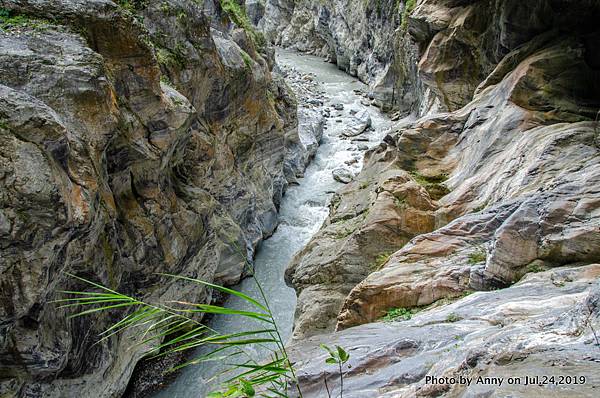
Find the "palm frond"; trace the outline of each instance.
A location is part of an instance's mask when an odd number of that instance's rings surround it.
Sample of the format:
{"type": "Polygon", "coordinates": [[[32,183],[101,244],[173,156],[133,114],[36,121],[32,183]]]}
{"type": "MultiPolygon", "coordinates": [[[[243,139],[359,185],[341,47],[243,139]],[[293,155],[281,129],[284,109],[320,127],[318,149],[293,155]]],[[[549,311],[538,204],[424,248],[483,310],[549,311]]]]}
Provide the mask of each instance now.
{"type": "Polygon", "coordinates": [[[287,397],[288,380],[293,380],[297,384],[292,365],[288,358],[280,333],[263,291],[258,285],[263,303],[241,292],[190,277],[167,274],[160,275],[197,284],[201,286],[236,296],[252,306],[254,310],[237,310],[216,305],[181,301],[170,301],[170,305],[176,304],[176,308],[162,304],[152,304],[105,287],[99,284],[77,276],[68,274],[72,277],[99,291],[82,291],[64,290],[59,292],[67,297],[53,301],[61,308],[66,309],[77,308],[81,310],[72,314],[68,318],[73,318],[111,311],[126,311],[124,315],[100,333],[98,343],[133,328],[139,331],[131,348],[147,347],[145,354],[151,358],[156,358],[201,347],[214,347],[201,355],[172,368],[168,372],[173,372],[188,366],[211,361],[219,361],[227,365],[226,369],[218,375],[235,372],[235,376],[227,378],[224,394],[235,394],[258,387],[260,396],[287,397]],[[264,324],[266,328],[257,328],[241,332],[221,334],[201,323],[197,318],[198,314],[208,314],[227,315],[256,320],[264,324]],[[251,345],[259,345],[271,351],[271,361],[261,364],[244,349],[251,345]],[[240,356],[245,356],[245,361],[230,363],[225,361],[240,356]]]}

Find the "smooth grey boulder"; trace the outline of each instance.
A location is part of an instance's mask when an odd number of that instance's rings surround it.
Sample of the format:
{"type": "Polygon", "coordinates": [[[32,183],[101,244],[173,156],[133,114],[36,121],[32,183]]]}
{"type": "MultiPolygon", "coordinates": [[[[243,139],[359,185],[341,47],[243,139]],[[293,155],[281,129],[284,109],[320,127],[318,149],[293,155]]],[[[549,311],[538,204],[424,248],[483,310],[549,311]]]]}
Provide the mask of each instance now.
{"type": "Polygon", "coordinates": [[[339,167],[341,168],[337,168],[332,171],[333,178],[337,181],[342,183],[345,184],[349,183],[353,178],[354,176],[351,171],[345,168],[339,167]]]}
{"type": "Polygon", "coordinates": [[[369,112],[365,109],[357,112],[350,118],[348,123],[342,134],[347,137],[354,137],[361,134],[366,130],[371,127],[371,118],[369,112]]]}

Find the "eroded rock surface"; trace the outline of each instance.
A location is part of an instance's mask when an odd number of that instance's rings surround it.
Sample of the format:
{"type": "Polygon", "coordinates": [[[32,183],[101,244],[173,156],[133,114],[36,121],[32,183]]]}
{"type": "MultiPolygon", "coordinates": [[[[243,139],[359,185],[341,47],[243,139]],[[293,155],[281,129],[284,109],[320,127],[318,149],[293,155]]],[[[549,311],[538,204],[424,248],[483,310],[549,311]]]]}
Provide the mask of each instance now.
{"type": "Polygon", "coordinates": [[[59,310],[49,301],[58,298],[57,290],[82,290],[65,272],[74,273],[127,293],[154,300],[210,300],[206,292],[161,279],[156,272],[180,274],[227,284],[236,283],[244,273],[244,257],[251,257],[257,244],[272,233],[277,224],[277,207],[289,178],[301,173],[310,155],[292,144],[298,142],[296,100],[281,79],[271,74],[272,52],[259,44],[256,34],[233,25],[219,2],[183,0],[154,2],[3,0],[0,33],[0,270],[1,301],[0,314],[0,395],[26,397],[114,397],[123,392],[141,350],[129,349],[132,337],[126,334],[95,344],[98,335],[113,319],[108,315],[67,320],[70,309],[59,310]]]}
{"type": "Polygon", "coordinates": [[[582,16],[595,14],[597,4],[592,0],[578,2],[570,0],[536,0],[523,2],[518,0],[403,0],[399,1],[279,0],[267,0],[265,14],[258,24],[270,40],[279,45],[328,57],[341,68],[370,85],[370,95],[379,105],[417,112],[421,115],[431,112],[458,109],[470,101],[478,85],[509,52],[531,40],[534,36],[553,29],[569,31],[583,31],[594,30],[595,18],[582,16]]]}
{"type": "Polygon", "coordinates": [[[600,362],[600,351],[594,333],[600,326],[597,315],[600,298],[600,265],[593,264],[577,267],[564,267],[540,273],[529,274],[520,282],[506,289],[474,293],[451,304],[423,311],[404,321],[370,323],[327,336],[317,336],[290,347],[291,356],[298,361],[298,374],[305,398],[327,396],[324,381],[325,377],[332,396],[339,394],[339,377],[336,365],[325,365],[326,354],[318,344],[340,344],[350,353],[349,366],[344,368],[344,396],[359,398],[378,397],[407,397],[472,396],[501,397],[508,396],[533,397],[541,395],[551,397],[596,397],[600,376],[597,370],[600,362]],[[585,377],[585,384],[566,384],[555,386],[526,385],[525,377],[545,376],[585,377]],[[521,384],[508,384],[508,377],[521,377],[521,384]],[[442,378],[455,378],[455,382],[432,381],[431,377],[442,378]],[[502,385],[490,378],[502,379],[502,385]]]}
{"type": "Polygon", "coordinates": [[[258,26],[272,42],[283,47],[326,57],[330,62],[334,62],[342,69],[373,86],[371,92],[378,100],[378,104],[402,103],[402,95],[393,88],[397,75],[394,64],[394,54],[389,42],[394,40],[395,30],[399,28],[401,16],[405,6],[404,2],[396,2],[391,0],[377,1],[324,1],[304,0],[300,1],[280,0],[270,0],[266,2],[264,17],[259,21],[258,26]]]}
{"type": "Polygon", "coordinates": [[[527,20],[536,20],[540,8],[551,14],[566,9],[568,2],[529,2],[523,6],[511,1],[497,1],[483,13],[483,2],[418,1],[407,23],[411,37],[421,43],[421,55],[417,54],[418,80],[412,84],[424,86],[446,112],[432,113],[415,121],[400,120],[379,146],[368,151],[363,172],[338,192],[324,227],[295,259],[286,273],[287,282],[296,288],[299,297],[294,335],[298,339],[377,321],[390,309],[422,307],[462,296],[467,291],[503,288],[518,282],[526,273],[573,264],[587,264],[599,261],[600,218],[598,125],[595,120],[600,104],[600,69],[595,57],[599,35],[586,15],[597,5],[584,1],[579,9],[549,18],[559,25],[572,26],[575,13],[582,16],[578,28],[568,34],[554,30],[542,21],[537,25],[507,23],[514,12],[527,20]],[[488,54],[463,72],[460,55],[455,59],[457,41],[466,45],[469,53],[488,54]],[[457,69],[448,76],[428,70],[432,64],[457,69]],[[491,25],[476,25],[490,20],[490,11],[495,19],[491,25]],[[477,28],[483,37],[468,33],[477,28]],[[445,39],[450,47],[443,49],[445,39]]]}

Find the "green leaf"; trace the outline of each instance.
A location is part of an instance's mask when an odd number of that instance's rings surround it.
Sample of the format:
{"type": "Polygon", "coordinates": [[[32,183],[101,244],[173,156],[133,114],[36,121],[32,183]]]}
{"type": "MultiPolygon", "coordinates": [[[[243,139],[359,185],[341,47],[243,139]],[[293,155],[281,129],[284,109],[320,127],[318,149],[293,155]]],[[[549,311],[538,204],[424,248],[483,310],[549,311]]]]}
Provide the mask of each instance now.
{"type": "Polygon", "coordinates": [[[192,365],[196,365],[200,363],[207,362],[218,361],[222,361],[231,357],[236,356],[243,353],[240,351],[236,351],[230,354],[218,356],[214,355],[220,352],[229,348],[230,347],[221,347],[205,355],[201,356],[172,368],[166,372],[173,372],[185,367],[192,365]]]}
{"type": "Polygon", "coordinates": [[[347,362],[349,358],[349,354],[341,347],[336,345],[338,355],[342,363],[343,363],[347,362]]]}
{"type": "Polygon", "coordinates": [[[131,307],[132,305],[136,305],[136,303],[127,302],[125,303],[118,304],[107,306],[105,306],[88,310],[84,311],[68,316],[68,318],[73,318],[82,316],[101,311],[105,311],[111,309],[126,307],[131,307]]]}
{"type": "Polygon", "coordinates": [[[249,382],[243,378],[239,378],[241,390],[246,396],[250,397],[254,397],[255,395],[255,390],[250,382],[249,382]]]}
{"type": "Polygon", "coordinates": [[[320,347],[325,350],[333,357],[335,357],[335,353],[331,348],[324,344],[320,344],[320,347]]]}
{"type": "Polygon", "coordinates": [[[268,388],[267,390],[270,392],[274,393],[276,396],[284,398],[288,398],[288,396],[277,390],[273,388],[268,388]]]}
{"type": "MultiPolygon", "coordinates": [[[[69,273],[65,274],[69,276],[84,282],[100,289],[105,291],[116,295],[122,296],[124,296],[119,293],[106,287],[96,283],[69,273]]],[[[84,294],[95,294],[93,293],[89,293],[77,292],[75,293],[84,294]]]]}
{"type": "Polygon", "coordinates": [[[269,323],[273,323],[273,321],[268,314],[256,312],[248,311],[236,310],[219,306],[204,304],[183,303],[176,300],[176,303],[192,305],[198,309],[184,310],[182,311],[193,313],[205,313],[216,314],[233,315],[237,315],[251,318],[260,320],[269,323]]]}
{"type": "Polygon", "coordinates": [[[245,294],[232,289],[227,288],[197,279],[192,278],[183,276],[163,273],[159,273],[159,275],[168,276],[173,278],[178,279],[186,280],[209,287],[216,289],[223,292],[231,294],[240,298],[246,301],[267,312],[269,312],[267,308],[251,297],[245,294]]]}
{"type": "Polygon", "coordinates": [[[336,364],[339,362],[334,358],[330,357],[325,360],[326,363],[331,364],[336,364]]]}
{"type": "MultiPolygon", "coordinates": [[[[284,358],[262,365],[255,365],[247,363],[239,364],[226,364],[238,368],[245,368],[250,370],[237,376],[236,377],[249,375],[253,373],[262,372],[268,372],[274,374],[278,374],[287,377],[288,369],[284,366],[286,362],[285,358],[284,358]]],[[[230,381],[234,379],[228,380],[230,381]]]]}

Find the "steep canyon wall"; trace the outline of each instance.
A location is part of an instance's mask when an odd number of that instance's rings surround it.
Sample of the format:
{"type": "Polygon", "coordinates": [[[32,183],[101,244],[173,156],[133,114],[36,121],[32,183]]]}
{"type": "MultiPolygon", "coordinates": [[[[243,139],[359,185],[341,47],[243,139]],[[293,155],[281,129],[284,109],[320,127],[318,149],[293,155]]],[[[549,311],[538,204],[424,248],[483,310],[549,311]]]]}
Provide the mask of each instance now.
{"type": "Polygon", "coordinates": [[[151,300],[210,300],[207,292],[159,277],[158,272],[174,273],[226,284],[236,283],[244,273],[245,258],[251,258],[258,243],[273,232],[277,221],[277,207],[288,181],[303,171],[305,156],[298,141],[295,99],[281,78],[271,73],[273,54],[232,8],[225,10],[218,1],[169,0],[160,2],[92,0],[1,0],[0,5],[0,213],[0,395],[27,397],[54,396],[112,397],[122,393],[143,348],[129,349],[132,337],[126,334],[96,344],[99,332],[115,319],[108,315],[67,319],[73,309],[57,309],[58,291],[83,289],[67,272],[97,281],[117,290],[151,300]]]}

